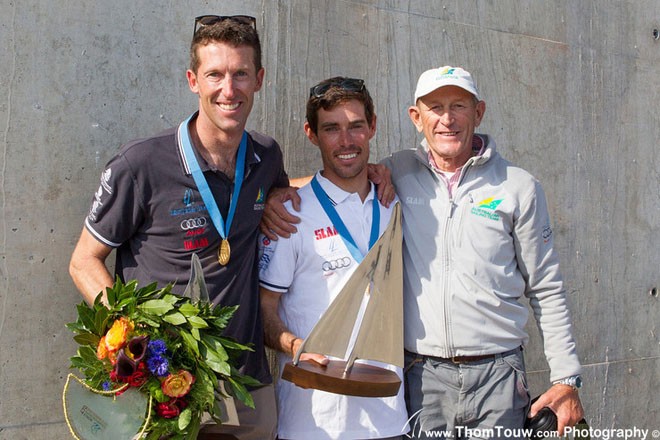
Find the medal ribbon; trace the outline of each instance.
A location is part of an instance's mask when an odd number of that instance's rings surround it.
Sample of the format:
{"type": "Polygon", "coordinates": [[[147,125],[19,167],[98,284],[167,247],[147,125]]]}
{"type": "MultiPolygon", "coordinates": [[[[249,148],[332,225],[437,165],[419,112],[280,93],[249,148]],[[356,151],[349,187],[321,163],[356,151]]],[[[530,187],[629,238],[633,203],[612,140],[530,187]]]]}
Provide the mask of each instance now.
{"type": "MultiPolygon", "coordinates": [[[[360,264],[364,257],[355,243],[347,228],[334,207],[329,196],[322,188],[315,175],[311,182],[312,189],[324,210],[355,260],[360,264]]],[[[379,238],[379,227],[380,217],[378,200],[375,197],[372,201],[372,221],[369,245],[370,250],[379,238]]]]}
{"type": "Polygon", "coordinates": [[[234,180],[234,189],[227,218],[226,225],[202,171],[196,158],[193,149],[188,127],[188,125],[194,114],[180,124],[178,132],[180,142],[183,148],[184,154],[190,168],[191,173],[209,213],[212,221],[216,229],[223,240],[227,239],[236,208],[244,176],[244,168],[247,145],[247,134],[244,130],[238,151],[234,180]]]}

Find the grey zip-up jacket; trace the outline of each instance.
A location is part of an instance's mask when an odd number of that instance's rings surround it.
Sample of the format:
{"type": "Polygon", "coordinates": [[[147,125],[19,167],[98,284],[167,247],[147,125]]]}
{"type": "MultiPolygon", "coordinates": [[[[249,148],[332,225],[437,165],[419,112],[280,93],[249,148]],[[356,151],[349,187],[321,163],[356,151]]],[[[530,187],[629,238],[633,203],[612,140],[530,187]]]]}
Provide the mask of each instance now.
{"type": "Polygon", "coordinates": [[[473,157],[463,166],[459,182],[451,199],[448,189],[431,167],[425,140],[419,148],[397,152],[382,161],[392,171],[392,179],[402,205],[404,244],[404,306],[405,348],[411,352],[440,357],[493,354],[507,351],[525,344],[529,338],[524,328],[528,318],[528,309],[522,298],[528,298],[544,341],[545,354],[550,367],[552,381],[580,373],[580,364],[576,353],[563,282],[560,272],[557,253],[553,249],[553,237],[545,196],[540,184],[532,175],[502,158],[495,150],[495,142],[486,135],[479,135],[487,145],[482,155],[473,157]]]}

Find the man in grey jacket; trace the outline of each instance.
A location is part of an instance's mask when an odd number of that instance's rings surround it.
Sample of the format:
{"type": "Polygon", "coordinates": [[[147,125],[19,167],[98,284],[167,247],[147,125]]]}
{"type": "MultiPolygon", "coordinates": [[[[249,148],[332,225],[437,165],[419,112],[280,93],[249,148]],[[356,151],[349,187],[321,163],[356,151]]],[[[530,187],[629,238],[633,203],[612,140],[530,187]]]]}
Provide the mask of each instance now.
{"type": "MultiPolygon", "coordinates": [[[[425,138],[418,148],[398,152],[382,161],[389,169],[402,206],[404,243],[404,344],[406,351],[406,396],[413,438],[526,438],[523,428],[526,416],[534,416],[543,407],[548,406],[557,414],[559,434],[582,419],[583,411],[577,390],[581,385],[581,368],[575,349],[568,309],[544,193],[538,181],[526,171],[509,163],[498,154],[493,139],[486,135],[474,134],[486,111],[471,75],[461,68],[446,66],[426,71],[420,76],[415,93],[415,104],[409,108],[410,119],[425,138]],[[543,339],[552,384],[530,408],[522,348],[529,338],[524,328],[529,314],[522,298],[528,298],[543,339]]],[[[296,220],[269,201],[264,216],[270,221],[267,227],[283,235],[296,230],[286,223],[296,220]]]]}
{"type": "Polygon", "coordinates": [[[562,278],[559,272],[545,196],[539,183],[532,175],[501,158],[491,137],[474,133],[483,118],[486,108],[469,73],[458,67],[445,66],[426,71],[420,76],[415,93],[415,104],[409,108],[409,117],[424,139],[417,149],[397,152],[383,161],[392,170],[392,179],[402,204],[404,243],[404,285],[406,372],[406,395],[413,434],[418,438],[433,430],[454,438],[485,437],[524,437],[521,431],[530,406],[522,350],[529,337],[524,330],[528,315],[523,296],[528,299],[542,335],[553,384],[531,408],[530,417],[547,405],[557,414],[559,432],[581,420],[583,413],[577,390],[581,384],[579,361],[576,354],[562,278]]]}

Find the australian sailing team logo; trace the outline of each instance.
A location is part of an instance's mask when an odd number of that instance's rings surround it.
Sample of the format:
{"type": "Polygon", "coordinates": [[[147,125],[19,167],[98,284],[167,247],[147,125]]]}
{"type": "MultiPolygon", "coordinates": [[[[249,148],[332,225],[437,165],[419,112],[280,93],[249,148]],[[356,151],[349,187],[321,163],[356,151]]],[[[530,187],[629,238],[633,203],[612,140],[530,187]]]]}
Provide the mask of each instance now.
{"type": "Polygon", "coordinates": [[[495,212],[498,206],[502,203],[503,199],[495,199],[492,197],[480,201],[477,205],[471,209],[471,214],[483,217],[496,221],[500,220],[500,215],[495,212]]]}
{"type": "Polygon", "coordinates": [[[263,210],[265,206],[265,194],[263,188],[264,187],[260,187],[258,191],[254,206],[254,210],[256,211],[263,210]]]}

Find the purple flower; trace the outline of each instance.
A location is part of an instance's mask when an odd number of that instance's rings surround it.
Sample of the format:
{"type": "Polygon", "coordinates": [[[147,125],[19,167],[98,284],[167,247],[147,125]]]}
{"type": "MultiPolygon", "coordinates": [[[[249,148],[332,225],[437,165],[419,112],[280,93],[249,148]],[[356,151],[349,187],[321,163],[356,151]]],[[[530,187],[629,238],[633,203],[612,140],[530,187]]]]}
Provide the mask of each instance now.
{"type": "Polygon", "coordinates": [[[121,378],[125,378],[130,376],[136,371],[137,367],[137,363],[127,355],[125,354],[124,350],[119,350],[117,357],[117,361],[114,368],[114,371],[117,376],[121,378]]]}
{"type": "Polygon", "coordinates": [[[104,383],[103,381],[102,387],[104,391],[108,391],[111,390],[112,387],[111,382],[107,381],[105,381],[104,383]]]}
{"type": "Polygon", "coordinates": [[[169,365],[167,359],[161,356],[152,356],[147,359],[147,366],[150,372],[154,375],[161,377],[168,375],[168,371],[169,365]]]}
{"type": "Polygon", "coordinates": [[[153,340],[148,343],[148,349],[150,354],[154,356],[158,356],[163,354],[165,353],[167,349],[166,345],[164,341],[160,339],[156,339],[158,340],[153,340]]]}
{"type": "Polygon", "coordinates": [[[128,349],[132,355],[135,362],[139,363],[146,354],[148,344],[147,344],[149,337],[144,335],[142,336],[133,337],[128,343],[128,349]]]}

